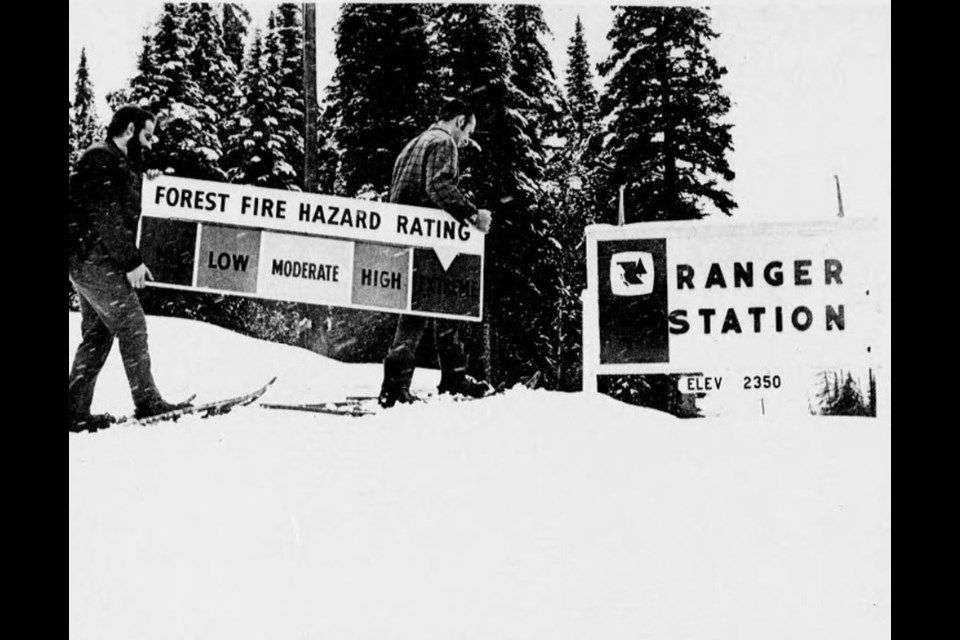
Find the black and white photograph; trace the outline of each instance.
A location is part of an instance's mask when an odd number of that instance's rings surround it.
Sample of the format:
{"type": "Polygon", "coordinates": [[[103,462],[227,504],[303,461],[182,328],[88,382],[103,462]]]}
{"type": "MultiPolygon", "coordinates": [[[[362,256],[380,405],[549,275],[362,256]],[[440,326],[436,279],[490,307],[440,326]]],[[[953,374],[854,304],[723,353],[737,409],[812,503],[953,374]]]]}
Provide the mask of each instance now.
{"type": "Polygon", "coordinates": [[[70,640],[274,639],[873,640],[891,637],[891,11],[890,0],[658,2],[344,2],[69,0],[68,382],[70,640]]]}

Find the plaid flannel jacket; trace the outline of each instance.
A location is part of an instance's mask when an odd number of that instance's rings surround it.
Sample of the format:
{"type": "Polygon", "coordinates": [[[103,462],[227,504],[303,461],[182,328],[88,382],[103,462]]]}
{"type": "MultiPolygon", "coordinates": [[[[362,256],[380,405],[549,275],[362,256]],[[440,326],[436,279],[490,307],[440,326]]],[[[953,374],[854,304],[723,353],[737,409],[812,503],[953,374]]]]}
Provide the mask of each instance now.
{"type": "Polygon", "coordinates": [[[457,147],[452,137],[440,127],[433,126],[409,142],[401,152],[394,166],[390,194],[390,202],[432,208],[441,208],[461,222],[465,222],[477,212],[477,207],[468,200],[458,188],[459,171],[457,147]]]}

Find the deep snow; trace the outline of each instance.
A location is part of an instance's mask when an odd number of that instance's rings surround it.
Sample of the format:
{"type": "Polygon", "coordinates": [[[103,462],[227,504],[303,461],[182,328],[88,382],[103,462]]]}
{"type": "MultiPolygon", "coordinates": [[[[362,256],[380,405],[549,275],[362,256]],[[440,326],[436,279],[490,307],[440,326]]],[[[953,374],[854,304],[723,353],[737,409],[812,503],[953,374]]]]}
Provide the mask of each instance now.
{"type": "MultiPolygon", "coordinates": [[[[884,419],[814,417],[682,420],[596,395],[520,390],[481,402],[402,407],[361,419],[269,410],[254,406],[220,417],[143,427],[119,425],[100,433],[69,435],[70,637],[76,639],[551,639],[873,639],[890,637],[890,423],[884,419]]],[[[171,400],[197,392],[199,401],[247,392],[276,374],[280,378],[263,401],[314,401],[377,390],[380,366],[341,364],[297,348],[267,343],[194,321],[149,317],[148,322],[156,382],[171,400]]],[[[116,348],[100,379],[93,409],[123,415],[133,409],[116,348]]],[[[414,390],[429,391],[438,372],[418,369],[414,390]]],[[[70,313],[70,360],[79,340],[79,315],[70,313]]]]}

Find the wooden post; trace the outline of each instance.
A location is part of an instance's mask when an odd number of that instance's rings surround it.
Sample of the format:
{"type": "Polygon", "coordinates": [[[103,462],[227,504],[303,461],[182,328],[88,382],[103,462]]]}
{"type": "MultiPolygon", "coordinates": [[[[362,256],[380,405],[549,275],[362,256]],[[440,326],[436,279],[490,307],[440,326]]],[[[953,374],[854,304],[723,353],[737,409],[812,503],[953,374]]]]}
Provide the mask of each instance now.
{"type": "Polygon", "coordinates": [[[838,216],[840,218],[844,218],[844,214],[840,186],[838,175],[834,175],[837,189],[838,205],[839,205],[838,216]]]}
{"type": "Polygon", "coordinates": [[[619,189],[619,202],[618,221],[618,225],[622,227],[625,223],[625,195],[624,197],[625,189],[625,185],[621,185],[619,189]]]}
{"type": "MultiPolygon", "coordinates": [[[[317,191],[317,133],[316,128],[317,110],[316,36],[315,3],[302,3],[303,29],[303,54],[302,59],[304,92],[303,90],[305,120],[304,137],[303,177],[302,187],[304,192],[312,193],[317,191]]],[[[309,347],[312,351],[325,355],[330,355],[327,338],[330,321],[330,307],[314,305],[302,305],[301,310],[311,320],[307,330],[309,347]]]]}

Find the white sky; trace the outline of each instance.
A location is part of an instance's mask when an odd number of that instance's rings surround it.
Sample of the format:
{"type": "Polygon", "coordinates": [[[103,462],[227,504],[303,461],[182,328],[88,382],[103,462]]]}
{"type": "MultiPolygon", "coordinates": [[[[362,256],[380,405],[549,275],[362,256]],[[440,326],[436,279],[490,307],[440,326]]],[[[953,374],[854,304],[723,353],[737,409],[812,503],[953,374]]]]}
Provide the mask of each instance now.
{"type": "MultiPolygon", "coordinates": [[[[722,83],[734,104],[727,120],[733,124],[734,150],[729,159],[738,177],[727,187],[740,206],[733,218],[738,221],[814,220],[835,217],[838,208],[834,174],[839,175],[845,214],[849,217],[874,217],[889,223],[891,183],[891,14],[888,0],[850,0],[841,2],[820,2],[810,6],[781,2],[711,2],[714,29],[720,34],[713,47],[717,60],[729,70],[722,83]]],[[[121,87],[134,73],[142,33],[156,18],[163,3],[156,0],[69,0],[69,94],[71,98],[81,47],[85,47],[102,119],[108,115],[104,94],[121,87]]],[[[541,3],[554,38],[547,42],[559,79],[563,79],[567,48],[577,13],[584,22],[591,63],[596,64],[610,52],[606,37],[613,13],[608,6],[549,1],[541,3]]],[[[326,0],[318,4],[318,88],[323,91],[335,68],[332,30],[338,15],[337,3],[326,0]]],[[[263,24],[272,2],[248,2],[256,22],[263,24]]]]}

